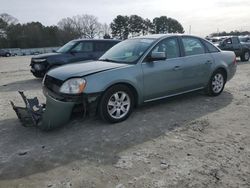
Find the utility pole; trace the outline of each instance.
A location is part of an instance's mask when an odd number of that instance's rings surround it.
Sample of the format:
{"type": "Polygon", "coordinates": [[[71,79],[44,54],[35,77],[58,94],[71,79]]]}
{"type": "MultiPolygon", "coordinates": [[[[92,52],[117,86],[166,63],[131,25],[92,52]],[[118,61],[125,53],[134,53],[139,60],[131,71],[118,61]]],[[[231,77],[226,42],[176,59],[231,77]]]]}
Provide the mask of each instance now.
{"type": "Polygon", "coordinates": [[[190,24],[189,29],[189,34],[191,34],[191,29],[192,29],[190,24]]]}

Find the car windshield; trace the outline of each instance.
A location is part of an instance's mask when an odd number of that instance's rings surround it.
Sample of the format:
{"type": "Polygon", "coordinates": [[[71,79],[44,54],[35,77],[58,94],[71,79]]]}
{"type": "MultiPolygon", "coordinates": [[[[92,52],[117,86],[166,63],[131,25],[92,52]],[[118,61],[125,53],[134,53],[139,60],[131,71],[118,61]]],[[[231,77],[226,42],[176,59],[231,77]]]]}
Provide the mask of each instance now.
{"type": "Polygon", "coordinates": [[[71,41],[67,43],[56,51],[58,53],[65,53],[69,51],[77,42],[78,41],[71,41]]]}
{"type": "Polygon", "coordinates": [[[155,40],[156,39],[130,39],[119,43],[105,53],[99,60],[106,61],[121,63],[135,63],[145,52],[155,40]]]}

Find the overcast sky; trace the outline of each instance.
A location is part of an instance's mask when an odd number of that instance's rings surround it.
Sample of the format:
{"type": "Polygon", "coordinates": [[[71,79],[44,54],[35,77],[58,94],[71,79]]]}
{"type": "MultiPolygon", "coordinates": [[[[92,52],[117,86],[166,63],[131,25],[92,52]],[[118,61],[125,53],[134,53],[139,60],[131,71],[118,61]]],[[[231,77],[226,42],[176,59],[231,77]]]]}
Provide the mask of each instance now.
{"type": "Polygon", "coordinates": [[[38,21],[45,25],[56,25],[60,19],[80,14],[89,14],[97,16],[100,23],[110,23],[118,14],[127,15],[136,14],[149,19],[163,15],[177,19],[183,26],[187,34],[189,31],[189,27],[191,24],[191,33],[200,36],[205,36],[213,32],[220,31],[243,30],[250,30],[250,0],[209,0],[205,1],[199,0],[128,0],[125,1],[121,0],[38,0],[40,1],[32,0],[0,0],[0,13],[8,13],[15,17],[22,23],[33,21],[38,21]]]}

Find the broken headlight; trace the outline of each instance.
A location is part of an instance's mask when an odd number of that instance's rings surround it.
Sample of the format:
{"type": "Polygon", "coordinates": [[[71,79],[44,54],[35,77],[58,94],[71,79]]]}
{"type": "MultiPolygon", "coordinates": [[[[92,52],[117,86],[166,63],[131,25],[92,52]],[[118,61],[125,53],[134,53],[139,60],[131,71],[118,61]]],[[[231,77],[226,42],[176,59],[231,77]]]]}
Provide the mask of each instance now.
{"type": "Polygon", "coordinates": [[[60,92],[66,94],[78,94],[82,93],[86,85],[86,83],[85,79],[81,78],[73,78],[71,79],[70,79],[64,82],[62,86],[60,88],[60,92]]]}

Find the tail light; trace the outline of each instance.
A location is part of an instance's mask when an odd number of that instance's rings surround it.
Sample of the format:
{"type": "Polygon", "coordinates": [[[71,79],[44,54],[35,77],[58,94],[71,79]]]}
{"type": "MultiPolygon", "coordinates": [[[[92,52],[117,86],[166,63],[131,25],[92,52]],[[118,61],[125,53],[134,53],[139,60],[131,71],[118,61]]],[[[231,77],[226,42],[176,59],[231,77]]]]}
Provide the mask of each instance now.
{"type": "Polygon", "coordinates": [[[234,60],[233,65],[237,65],[236,56],[235,56],[234,60]]]}

